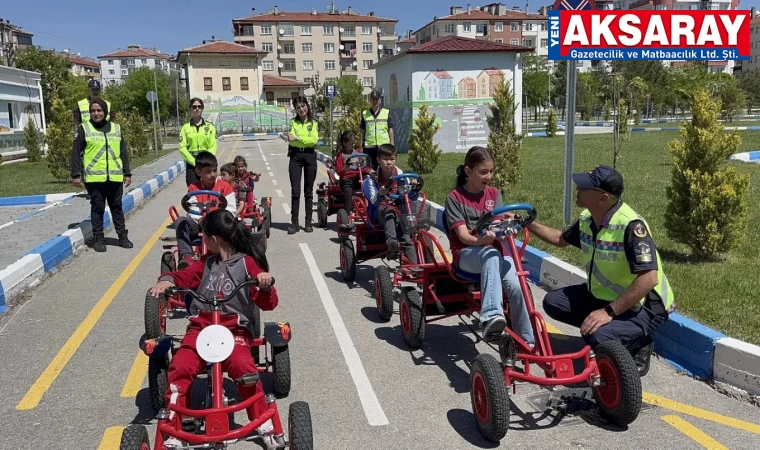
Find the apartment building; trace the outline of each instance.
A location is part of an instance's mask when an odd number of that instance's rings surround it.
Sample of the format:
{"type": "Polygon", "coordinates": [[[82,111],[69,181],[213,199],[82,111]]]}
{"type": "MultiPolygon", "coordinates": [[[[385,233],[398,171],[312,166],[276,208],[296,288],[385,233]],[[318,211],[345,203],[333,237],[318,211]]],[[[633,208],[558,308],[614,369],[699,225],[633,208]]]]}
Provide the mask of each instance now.
{"type": "Polygon", "coordinates": [[[76,76],[81,76],[90,79],[100,79],[100,63],[90,58],[81,56],[81,52],[75,54],[68,49],[65,49],[59,54],[69,61],[71,72],[76,76]]]}
{"type": "Polygon", "coordinates": [[[33,45],[33,34],[24,31],[18,26],[10,23],[11,20],[0,18],[0,65],[15,67],[14,58],[15,53],[23,50],[33,45]]]}
{"type": "Polygon", "coordinates": [[[173,73],[178,72],[179,66],[175,57],[165,54],[154,48],[150,49],[142,47],[138,45],[129,45],[125,50],[119,49],[115,52],[99,56],[101,78],[107,84],[121,83],[128,76],[131,71],[141,67],[148,67],[152,69],[158,67],[168,73],[173,73]]]}
{"type": "MultiPolygon", "coordinates": [[[[396,27],[398,20],[378,17],[372,12],[361,14],[351,9],[340,11],[333,6],[329,7],[327,12],[320,12],[315,9],[309,12],[285,12],[276,7],[258,15],[253,7],[251,16],[233,20],[234,42],[260,49],[268,53],[262,62],[262,70],[265,75],[277,76],[311,84],[313,79],[318,79],[320,83],[346,75],[354,77],[361,81],[366,95],[376,85],[375,70],[369,68],[381,59],[398,53],[396,27]]],[[[314,89],[308,88],[306,94],[311,95],[314,89]]]]}
{"type": "Polygon", "coordinates": [[[734,73],[741,72],[746,72],[757,69],[760,69],[760,16],[757,16],[755,8],[751,8],[751,15],[752,19],[750,23],[750,60],[745,60],[737,61],[735,66],[734,73]]]}

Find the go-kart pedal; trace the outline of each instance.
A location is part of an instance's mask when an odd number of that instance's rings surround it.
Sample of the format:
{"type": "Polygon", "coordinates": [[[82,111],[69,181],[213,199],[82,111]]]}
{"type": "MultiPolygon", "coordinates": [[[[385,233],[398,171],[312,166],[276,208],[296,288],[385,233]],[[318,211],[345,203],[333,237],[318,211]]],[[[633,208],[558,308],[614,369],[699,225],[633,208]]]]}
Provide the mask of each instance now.
{"type": "Polygon", "coordinates": [[[260,381],[260,377],[258,373],[254,373],[252,374],[246,374],[236,380],[236,383],[247,387],[256,385],[260,381]]]}

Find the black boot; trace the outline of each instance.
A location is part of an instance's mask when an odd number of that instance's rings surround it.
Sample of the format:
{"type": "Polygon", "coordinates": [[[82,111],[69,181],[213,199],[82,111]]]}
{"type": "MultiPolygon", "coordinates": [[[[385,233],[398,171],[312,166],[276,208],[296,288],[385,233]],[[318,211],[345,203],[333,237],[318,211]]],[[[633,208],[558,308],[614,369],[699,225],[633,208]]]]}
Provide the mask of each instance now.
{"type": "Polygon", "coordinates": [[[305,224],[304,228],[305,232],[309,233],[313,232],[312,222],[312,218],[310,213],[309,215],[306,216],[305,220],[305,224]]]}
{"type": "Polygon", "coordinates": [[[130,249],[134,247],[133,243],[128,239],[128,231],[126,230],[121,233],[118,234],[119,238],[119,245],[123,248],[130,249]]]}
{"type": "Polygon", "coordinates": [[[99,252],[105,252],[106,250],[104,235],[101,231],[100,233],[94,233],[94,242],[93,247],[94,251],[99,252]]]}
{"type": "Polygon", "coordinates": [[[297,217],[293,217],[292,220],[291,226],[288,230],[288,234],[293,234],[297,233],[300,229],[299,223],[297,217]]]}
{"type": "Polygon", "coordinates": [[[649,372],[651,356],[652,354],[654,345],[651,336],[647,336],[642,339],[642,343],[640,347],[632,353],[632,355],[636,364],[640,378],[643,377],[649,372]]]}

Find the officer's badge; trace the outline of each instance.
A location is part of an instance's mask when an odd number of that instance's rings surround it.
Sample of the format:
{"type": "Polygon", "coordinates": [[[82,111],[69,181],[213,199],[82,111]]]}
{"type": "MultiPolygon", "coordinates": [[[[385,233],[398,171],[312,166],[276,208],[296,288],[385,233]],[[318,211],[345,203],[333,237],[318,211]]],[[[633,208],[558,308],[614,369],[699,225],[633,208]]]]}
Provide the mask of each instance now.
{"type": "Polygon", "coordinates": [[[646,263],[651,263],[653,259],[651,249],[649,245],[644,242],[640,242],[635,248],[634,250],[636,262],[641,264],[646,263]]]}
{"type": "Polygon", "coordinates": [[[313,124],[309,124],[307,128],[308,131],[311,132],[313,128],[313,124]]]}
{"type": "Polygon", "coordinates": [[[206,136],[207,135],[209,134],[210,126],[208,123],[204,128],[206,136]]]}
{"type": "Polygon", "coordinates": [[[180,143],[181,143],[183,139],[181,132],[178,139],[179,144],[180,143]]]}
{"type": "Polygon", "coordinates": [[[632,230],[634,235],[639,238],[643,238],[647,236],[647,231],[643,224],[642,223],[639,223],[635,224],[632,230]]]}

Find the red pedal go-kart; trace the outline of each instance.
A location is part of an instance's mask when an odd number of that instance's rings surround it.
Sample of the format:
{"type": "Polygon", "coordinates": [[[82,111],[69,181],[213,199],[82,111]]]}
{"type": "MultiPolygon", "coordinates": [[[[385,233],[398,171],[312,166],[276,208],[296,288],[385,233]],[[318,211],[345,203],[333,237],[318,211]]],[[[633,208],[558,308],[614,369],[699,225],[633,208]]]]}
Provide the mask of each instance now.
{"type": "MultiPolygon", "coordinates": [[[[482,235],[488,228],[504,241],[513,259],[536,341],[533,349],[507,326],[498,342],[499,362],[493,355],[484,353],[477,356],[471,364],[471,401],[477,426],[484,437],[495,442],[504,438],[508,430],[510,410],[508,388],[516,389],[514,381],[518,380],[542,386],[566,386],[587,382],[592,389],[601,415],[614,424],[624,426],[630,424],[638,417],[641,407],[642,392],[641,383],[634,360],[626,348],[619,341],[606,341],[593,350],[587,345],[575,353],[554,354],[543,317],[534,307],[532,294],[527,281],[529,273],[523,269],[522,259],[529,240],[529,232],[525,227],[535,219],[536,212],[532,205],[521,203],[497,208],[485,215],[475,226],[476,232],[482,235]],[[499,217],[510,211],[528,211],[528,216],[524,218],[516,214],[513,219],[503,220],[499,217]],[[518,252],[513,235],[520,230],[524,232],[524,240],[518,252]],[[543,372],[544,377],[531,374],[531,364],[537,365],[543,372]],[[576,372],[574,361],[583,361],[583,370],[576,372]],[[522,361],[524,369],[520,370],[515,367],[516,361],[522,361]]],[[[400,305],[400,322],[405,341],[411,348],[418,348],[424,339],[425,324],[457,315],[472,316],[480,311],[480,275],[462,271],[445,261],[423,266],[422,298],[415,289],[402,290],[400,305]],[[427,317],[438,314],[433,320],[427,317]]],[[[438,240],[425,230],[420,230],[421,234],[428,235],[442,254],[443,250],[438,240]]],[[[505,309],[505,318],[510,316],[505,309]]]]}
{"type": "MultiPolygon", "coordinates": [[[[176,317],[180,311],[185,311],[186,301],[176,296],[165,298],[158,298],[151,296],[149,292],[145,300],[144,313],[145,329],[148,339],[154,339],[166,333],[166,319],[176,317]]],[[[227,199],[218,192],[207,190],[199,190],[186,194],[181,201],[181,206],[186,212],[205,217],[211,208],[218,207],[224,210],[227,206],[227,199]],[[205,202],[198,202],[194,207],[190,200],[199,195],[207,195],[213,198],[205,202]]],[[[162,246],[165,251],[161,256],[161,274],[176,271],[179,261],[179,250],[177,244],[163,244],[162,246]]],[[[201,233],[199,238],[192,242],[193,250],[193,259],[197,260],[208,251],[201,233]]],[[[174,224],[180,216],[176,208],[172,205],[169,209],[170,218],[174,224]]],[[[162,241],[176,241],[175,237],[166,238],[162,241]]]]}
{"type": "MultiPolygon", "coordinates": [[[[253,204],[247,205],[241,216],[244,219],[252,219],[251,228],[256,228],[256,231],[264,233],[266,239],[270,238],[271,218],[271,207],[272,201],[271,197],[262,197],[261,201],[258,206],[254,200],[253,204]]],[[[249,187],[238,189],[238,192],[246,193],[254,191],[249,187]]]]}
{"type": "MultiPolygon", "coordinates": [[[[289,438],[285,440],[280,417],[273,393],[265,395],[268,410],[253,421],[239,428],[231,429],[230,416],[237,412],[245,410],[264,396],[263,391],[237,404],[234,398],[228,398],[224,392],[224,378],[222,364],[231,355],[234,344],[234,337],[229,329],[219,325],[221,318],[221,305],[234,298],[239,290],[250,285],[256,285],[258,281],[250,277],[224,298],[221,293],[216,298],[208,299],[192,290],[174,287],[167,289],[166,295],[188,294],[193,300],[212,306],[212,325],[204,328],[197,337],[197,353],[206,363],[206,394],[205,409],[196,410],[173,404],[162,406],[157,415],[158,420],[154,450],[167,450],[164,443],[170,437],[182,441],[182,449],[197,448],[221,449],[241,440],[250,441],[263,438],[254,431],[271,418],[273,426],[272,432],[278,448],[289,448],[293,450],[313,450],[312,426],[309,405],[301,401],[294,402],[289,406],[288,424],[289,438]],[[178,417],[170,420],[170,412],[174,412],[178,417]]],[[[143,334],[140,341],[140,347],[149,357],[149,381],[152,397],[156,388],[163,389],[162,397],[166,392],[169,357],[177,353],[181,339],[171,336],[162,336],[157,339],[147,340],[143,334]],[[162,371],[154,370],[159,365],[162,371]]],[[[271,345],[274,353],[275,379],[278,375],[278,355],[288,355],[288,342],[293,338],[289,323],[265,323],[265,338],[254,338],[251,351],[257,352],[259,346],[271,345]]],[[[144,425],[133,424],[124,429],[119,450],[143,450],[150,449],[148,433],[144,425]]],[[[250,386],[262,383],[259,373],[245,375],[234,382],[250,386]]],[[[289,373],[289,356],[284,361],[289,373]]]]}
{"type": "MultiPolygon", "coordinates": [[[[343,191],[340,185],[340,178],[334,169],[335,165],[334,160],[330,159],[324,163],[328,168],[333,169],[328,171],[328,182],[323,182],[319,183],[316,191],[318,199],[317,206],[317,222],[319,227],[326,229],[329,216],[337,213],[336,218],[336,224],[338,228],[339,236],[341,233],[340,228],[341,224],[349,222],[349,216],[344,209],[344,196],[343,191]]],[[[363,176],[371,170],[369,156],[361,153],[356,153],[351,155],[347,158],[345,163],[349,168],[349,175],[354,175],[354,171],[359,177],[360,186],[363,180],[363,176]]],[[[363,195],[360,188],[354,192],[353,200],[354,212],[356,211],[357,202],[363,200],[363,195]]]]}

